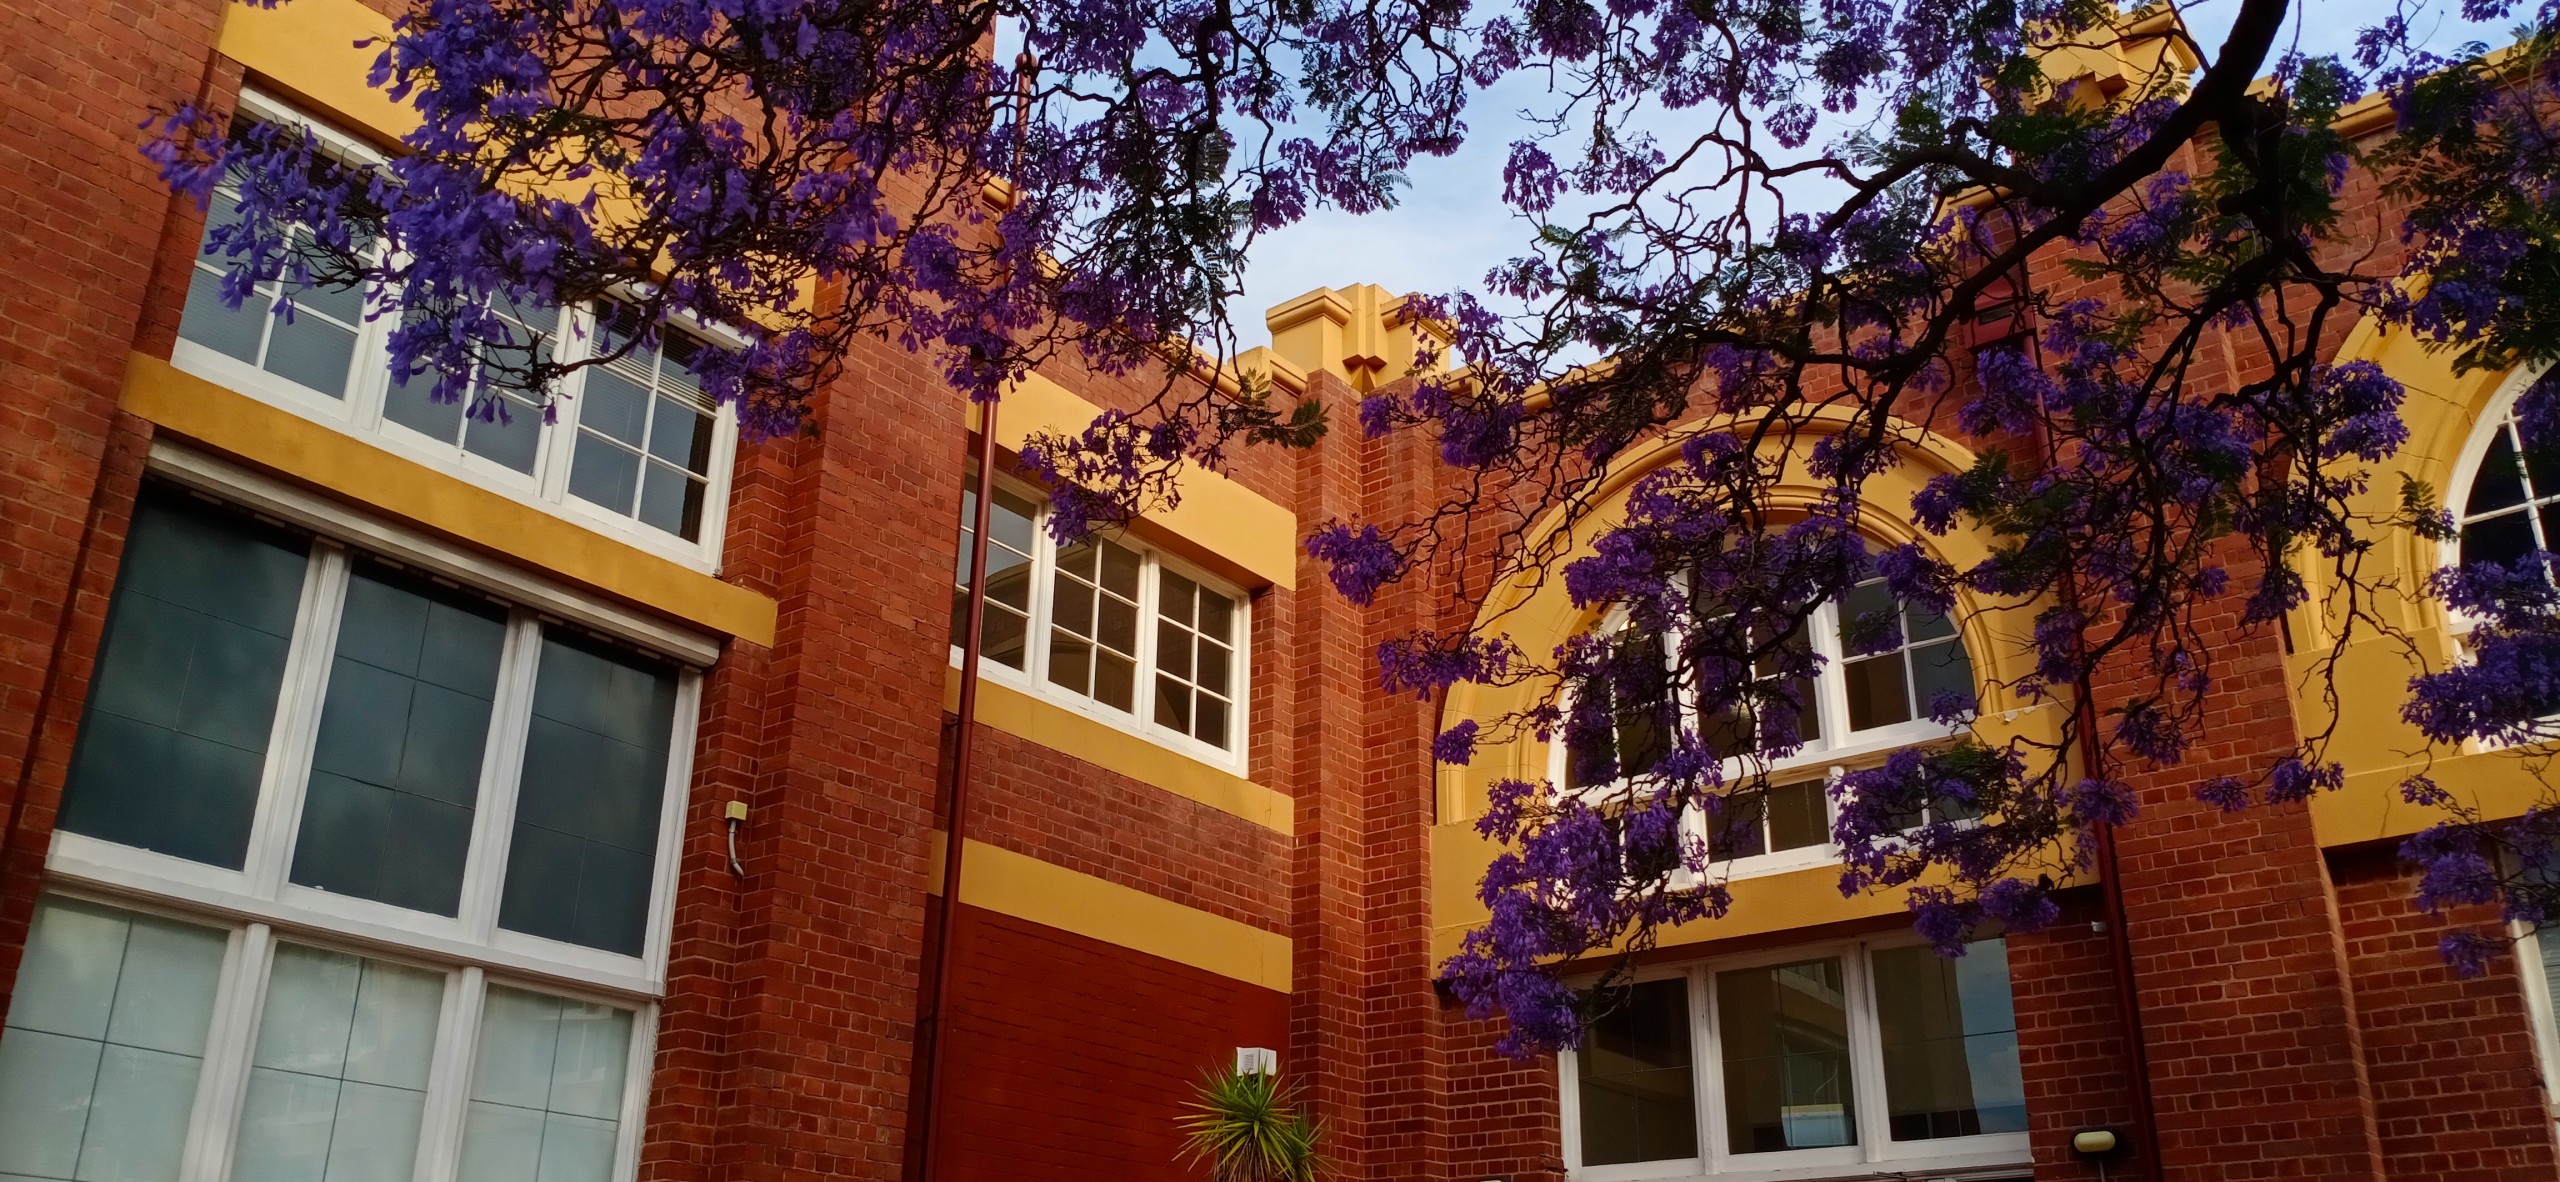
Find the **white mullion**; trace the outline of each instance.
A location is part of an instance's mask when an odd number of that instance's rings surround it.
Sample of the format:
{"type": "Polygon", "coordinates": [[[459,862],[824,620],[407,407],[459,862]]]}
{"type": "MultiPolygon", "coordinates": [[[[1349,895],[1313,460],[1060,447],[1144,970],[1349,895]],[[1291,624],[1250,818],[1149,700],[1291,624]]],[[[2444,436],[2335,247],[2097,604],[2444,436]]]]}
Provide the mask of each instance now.
{"type": "Polygon", "coordinates": [[[1875,1018],[1874,993],[1867,946],[1854,943],[1840,950],[1846,994],[1851,1076],[1849,1093],[1857,1114],[1854,1129],[1865,1162],[1876,1163],[1885,1160],[1890,1138],[1879,1026],[1875,1018]]]}
{"type": "MultiPolygon", "coordinates": [[[[1156,725],[1153,688],[1156,663],[1156,635],[1162,595],[1161,582],[1165,569],[1152,551],[1134,550],[1140,566],[1135,608],[1136,632],[1132,645],[1133,675],[1133,698],[1131,709],[1141,728],[1156,725]]],[[[1191,702],[1195,727],[1198,695],[1192,693],[1191,702]]],[[[1197,645],[1195,641],[1192,679],[1197,677],[1197,645]]],[[[1101,650],[1097,634],[1097,662],[1101,650]]],[[[1195,622],[1198,596],[1195,591],[1195,622]]],[[[1109,594],[1097,588],[1098,595],[1109,594]]],[[[1101,603],[1097,599],[1097,616],[1101,603]]],[[[1100,631],[1097,617],[1096,632],[1100,631]]]]}
{"type": "Polygon", "coordinates": [[[637,1175],[654,1066],[653,1048],[660,1007],[652,1003],[633,1010],[632,1030],[627,1051],[625,1092],[620,1112],[613,1177],[619,1182],[631,1182],[637,1175]]]}
{"type": "MultiPolygon", "coordinates": [[[[581,368],[559,381],[545,395],[543,407],[551,421],[539,423],[534,479],[538,497],[547,504],[565,503],[568,474],[576,438],[578,413],[585,384],[585,370],[581,368]]],[[[591,356],[596,325],[593,311],[586,305],[573,305],[561,308],[552,336],[554,361],[565,363],[591,356]]]]}
{"type": "Polygon", "coordinates": [[[706,475],[705,505],[697,544],[717,576],[724,546],[726,521],[734,488],[734,471],[739,430],[735,405],[715,404],[713,410],[713,437],[709,471],[706,475]]]}
{"type": "Polygon", "coordinates": [[[493,698],[493,722],[484,758],[458,916],[466,939],[486,944],[495,932],[503,886],[506,855],[511,840],[516,798],[541,647],[541,627],[531,611],[519,607],[511,613],[502,658],[501,674],[493,698]]]}
{"type": "Polygon", "coordinates": [[[1581,1168],[1580,1104],[1579,1087],[1579,1052],[1568,1046],[1557,1053],[1560,1147],[1568,1176],[1581,1168]]]}
{"type": "Polygon", "coordinates": [[[210,1023],[179,1174],[180,1182],[220,1182],[227,1175],[245,1095],[274,941],[271,926],[255,922],[232,933],[210,1023]]]}
{"type": "Polygon", "coordinates": [[[416,1182],[452,1182],[459,1170],[461,1141],[466,1125],[467,1103],[485,991],[485,972],[479,966],[467,966],[448,976],[421,1123],[418,1154],[413,1175],[416,1182]]]}
{"type": "Polygon", "coordinates": [[[1809,642],[1817,656],[1822,658],[1815,674],[1813,689],[1822,730],[1824,747],[1842,746],[1847,742],[1850,723],[1846,697],[1845,674],[1839,637],[1839,605],[1835,600],[1819,605],[1808,621],[1809,642]]]}
{"type": "Polygon", "coordinates": [[[1720,1051],[1721,1041],[1715,1006],[1715,976],[1710,967],[1702,966],[1691,971],[1690,995],[1696,1012],[1693,1021],[1693,1077],[1699,1085],[1695,1090],[1698,1128],[1698,1150],[1707,1173],[1721,1172],[1731,1155],[1723,1114],[1725,1089],[1720,1051]]]}
{"type": "Polygon", "coordinates": [[[664,980],[671,939],[673,899],[679,875],[685,820],[689,811],[692,763],[699,721],[702,675],[691,670],[680,672],[670,728],[668,756],[643,953],[643,974],[652,982],[664,980]]]}
{"type": "MultiPolygon", "coordinates": [[[[1248,699],[1251,685],[1249,648],[1252,625],[1250,597],[1241,594],[1228,596],[1221,594],[1230,603],[1229,682],[1224,691],[1228,702],[1228,732],[1224,748],[1239,767],[1249,767],[1249,746],[1248,699]]],[[[1675,726],[1678,717],[1675,705],[1675,726]]]]}
{"type": "MultiPolygon", "coordinates": [[[[1048,524],[1052,509],[1044,499],[1033,516],[1032,586],[1030,595],[1026,663],[1026,673],[1036,690],[1051,688],[1048,678],[1051,621],[1054,614],[1054,584],[1057,558],[1055,541],[1049,532],[1048,524]]],[[[997,485],[990,481],[986,490],[991,498],[997,485]]],[[[989,529],[993,527],[993,511],[990,507],[988,517],[989,529]]],[[[973,578],[983,576],[973,568],[973,578]]]]}
{"type": "Polygon", "coordinates": [[[274,899],[289,872],[291,854],[311,766],[347,588],[349,561],[346,550],[331,541],[314,541],[284,671],[243,869],[244,878],[253,896],[274,899]]]}

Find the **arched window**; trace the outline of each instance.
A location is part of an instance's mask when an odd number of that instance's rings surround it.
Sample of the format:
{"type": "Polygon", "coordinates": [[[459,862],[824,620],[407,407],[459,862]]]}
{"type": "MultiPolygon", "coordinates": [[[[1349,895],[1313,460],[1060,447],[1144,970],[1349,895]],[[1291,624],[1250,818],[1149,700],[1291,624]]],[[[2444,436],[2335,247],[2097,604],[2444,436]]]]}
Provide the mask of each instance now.
{"type": "MultiPolygon", "coordinates": [[[[2459,562],[2465,565],[2483,562],[2510,564],[2535,551],[2560,550],[2560,440],[2533,438],[2515,414],[2516,397],[2502,399],[2485,432],[2485,447],[2475,440],[2478,458],[2459,503],[2459,562]]],[[[2532,384],[2550,395],[2549,385],[2560,381],[2560,368],[2544,374],[2532,384]]]]}
{"type": "MultiPolygon", "coordinates": [[[[1761,872],[1819,863],[1834,856],[1828,782],[1848,765],[1905,746],[1945,738],[1955,729],[1932,718],[1952,696],[1969,712],[1977,692],[1972,663],[1956,624],[1945,615],[1897,601],[1881,576],[1871,572],[1845,598],[1818,606],[1799,636],[1819,661],[1813,677],[1799,679],[1790,697],[1804,705],[1797,723],[1801,749],[1769,760],[1762,786],[1738,790],[1703,834],[1715,862],[1750,862],[1740,869],[1761,872]],[[1891,619],[1897,643],[1876,645],[1872,625],[1891,619]]],[[[1726,757],[1727,780],[1742,783],[1761,737],[1753,720],[1729,710],[1714,718],[1699,717],[1697,696],[1667,683],[1663,693],[1641,701],[1609,703],[1616,724],[1603,735],[1553,745],[1549,778],[1563,792],[1603,797],[1651,768],[1669,749],[1675,727],[1692,727],[1709,747],[1726,757]]],[[[1604,631],[1625,629],[1624,612],[1613,612],[1600,623],[1604,631]]],[[[1763,677],[1778,676],[1778,662],[1770,658],[1759,669],[1763,677]]]]}

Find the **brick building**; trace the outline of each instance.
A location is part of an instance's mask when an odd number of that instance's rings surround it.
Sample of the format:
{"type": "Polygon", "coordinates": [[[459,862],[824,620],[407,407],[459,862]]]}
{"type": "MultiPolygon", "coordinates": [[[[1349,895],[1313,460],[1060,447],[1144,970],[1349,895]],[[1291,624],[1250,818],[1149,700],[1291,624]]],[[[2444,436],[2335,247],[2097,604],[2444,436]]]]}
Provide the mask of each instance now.
{"type": "MultiPolygon", "coordinates": [[[[936,800],[956,682],[949,627],[972,415],[923,362],[885,343],[851,356],[807,436],[748,448],[686,381],[686,353],[723,344],[707,327],[580,378],[557,419],[469,420],[389,381],[379,329],[319,292],[292,322],[221,308],[196,257],[206,216],[166,195],[135,151],[141,114],[185,95],[312,127],[349,158],[388,149],[406,117],[361,82],[385,18],[358,0],[58,6],[1,4],[0,237],[19,270],[0,294],[0,755],[11,769],[0,868],[0,1179],[894,1179],[908,1168],[920,991],[943,846],[936,800]]],[[[1428,740],[1445,723],[1513,705],[1486,691],[1435,703],[1381,695],[1368,663],[1378,637],[1475,609],[1444,586],[1406,585],[1361,610],[1324,591],[1297,539],[1332,516],[1388,516],[1435,493],[1427,442],[1336,433],[1307,454],[1253,453],[1115,539],[1061,550],[1039,530],[1040,490],[1010,482],[992,511],[989,637],[938,1141],[949,1178],[1178,1179],[1173,1117],[1193,1081],[1243,1048],[1269,1048],[1324,1121],[1341,1178],[2098,1178],[2066,1149],[2074,1130],[2136,1123],[2133,1066],[2093,891],[2055,928],[1945,963],[1913,949],[1898,901],[1836,894],[1819,792],[1782,788],[1730,843],[1734,916],[1665,937],[1638,995],[1580,1055],[1513,1065],[1430,982],[1470,919],[1485,850],[1470,825],[1492,776],[1549,774],[1560,755],[1526,745],[1435,772],[1428,740]]],[[[2120,835],[2134,991],[2158,1132],[2172,1177],[2552,1178],[2554,1030],[2540,946],[2478,981],[2448,976],[2391,843],[2429,821],[2391,791],[2416,745],[2396,720],[2401,658],[2377,645],[2351,650],[2339,713],[2355,780],[2305,807],[2214,817],[2187,790],[2330,721],[2282,637],[2232,622],[2207,759],[2142,781],[2143,818],[2120,835]]],[[[2334,346],[2383,363],[2417,392],[2406,470],[2451,491],[2475,547],[2537,542],[2550,501],[2517,454],[2507,407],[2533,374],[2453,374],[2445,359],[2362,326],[2334,346]]],[[[1909,705],[1930,683],[2019,659],[1993,626],[1961,613],[1874,664],[1837,667],[1803,783],[1932,736],[1909,705]]],[[[1247,362],[1338,407],[1391,380],[1416,331],[1376,287],[1313,292],[1270,311],[1274,347],[1247,362]]],[[[1060,368],[1007,396],[997,444],[1139,399],[1136,386],[1060,368]]],[[[2437,753],[2435,776],[2505,813],[2535,798],[2526,769],[2493,753],[2437,753]]],[[[1524,642],[1595,626],[1549,590],[1494,588],[1524,642]]],[[[616,330],[612,307],[524,312],[582,339],[616,330]]],[[[2459,622],[2403,602],[2405,626],[2452,649],[2459,622]]],[[[2409,541],[2386,560],[2417,572],[2449,557],[2409,541]]],[[[1943,437],[1900,480],[1967,456],[1943,437]]],[[[1986,702],[1999,726],[2051,725],[1986,702]]]]}

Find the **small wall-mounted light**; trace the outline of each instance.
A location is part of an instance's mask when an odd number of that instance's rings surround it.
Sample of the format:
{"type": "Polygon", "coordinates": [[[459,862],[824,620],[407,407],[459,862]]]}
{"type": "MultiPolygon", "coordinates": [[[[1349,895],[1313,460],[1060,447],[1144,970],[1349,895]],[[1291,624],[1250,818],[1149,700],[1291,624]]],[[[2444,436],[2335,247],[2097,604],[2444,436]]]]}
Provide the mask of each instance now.
{"type": "Polygon", "coordinates": [[[1272,1076],[1278,1073],[1278,1054],[1273,1048],[1239,1047],[1236,1051],[1235,1069],[1238,1075],[1253,1074],[1272,1076]]]}
{"type": "Polygon", "coordinates": [[[2119,1139],[2113,1130],[2100,1128],[2075,1132],[2072,1143],[2073,1152],[2085,1156],[2098,1156],[2114,1152],[2119,1147],[2119,1139]]]}

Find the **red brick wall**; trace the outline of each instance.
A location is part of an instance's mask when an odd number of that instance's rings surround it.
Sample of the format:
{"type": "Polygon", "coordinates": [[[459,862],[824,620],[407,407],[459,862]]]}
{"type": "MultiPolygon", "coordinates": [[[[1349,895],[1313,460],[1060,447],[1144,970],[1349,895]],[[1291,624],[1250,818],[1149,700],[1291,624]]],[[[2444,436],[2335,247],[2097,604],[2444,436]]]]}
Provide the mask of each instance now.
{"type": "MultiPolygon", "coordinates": [[[[1116,1182],[1185,1179],[1204,1175],[1181,1160],[1182,1138],[1175,1121],[1207,1072],[1233,1063],[1236,1047],[1283,1048],[1288,1030],[1288,996],[1279,992],[964,904],[957,925],[955,995],[939,1152],[950,1180],[1072,1179],[1116,1182]]],[[[1296,1073],[1284,1054],[1283,1080],[1296,1073]]]]}
{"type": "Polygon", "coordinates": [[[2549,1179],[2556,1175],[2553,1128],[2518,971],[2540,971],[2506,957],[2480,978],[2465,980],[2448,971],[2435,946],[2451,922],[2470,928],[2493,926],[2496,917],[2486,907],[2451,916],[2429,916],[2413,907],[2414,877],[2385,849],[2341,855],[2334,860],[2339,904],[2388,1177],[2470,1182],[2549,1179]]]}

